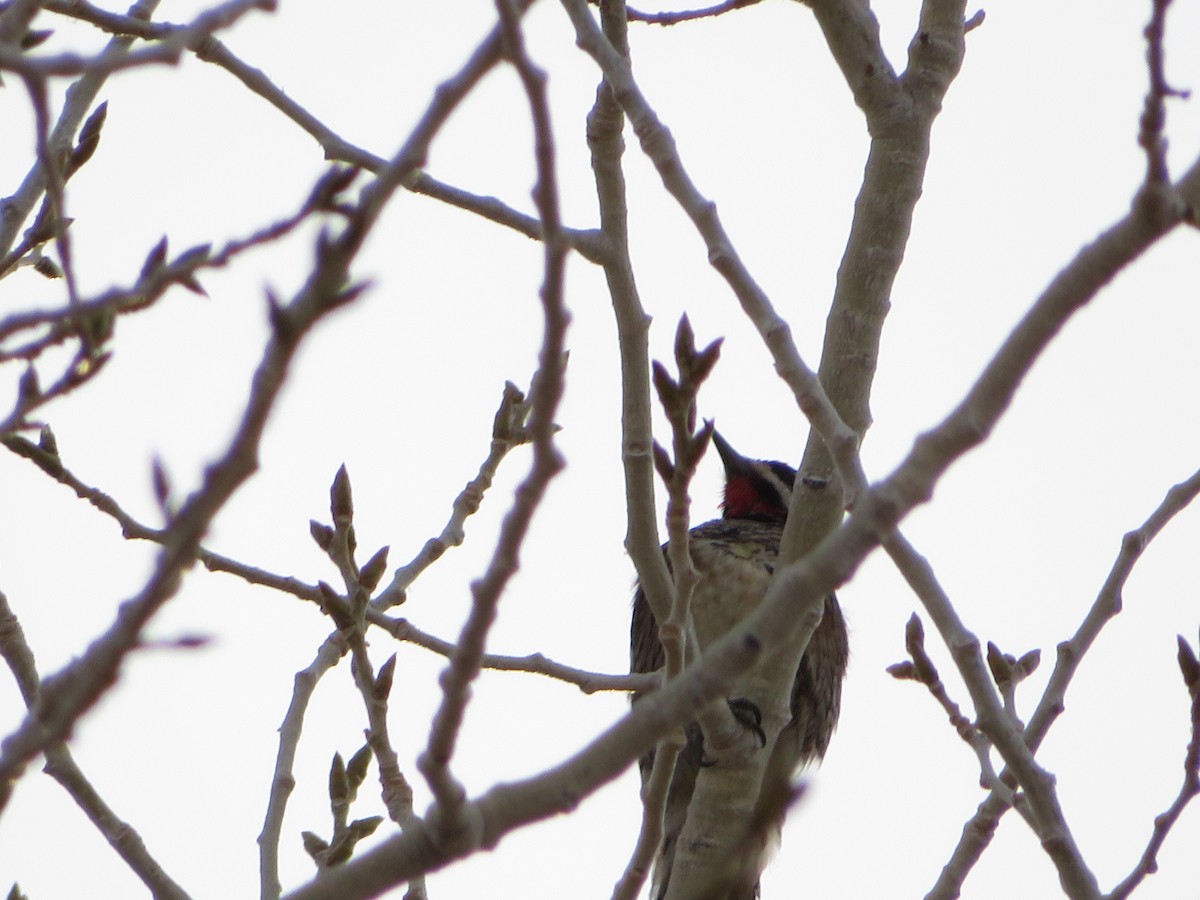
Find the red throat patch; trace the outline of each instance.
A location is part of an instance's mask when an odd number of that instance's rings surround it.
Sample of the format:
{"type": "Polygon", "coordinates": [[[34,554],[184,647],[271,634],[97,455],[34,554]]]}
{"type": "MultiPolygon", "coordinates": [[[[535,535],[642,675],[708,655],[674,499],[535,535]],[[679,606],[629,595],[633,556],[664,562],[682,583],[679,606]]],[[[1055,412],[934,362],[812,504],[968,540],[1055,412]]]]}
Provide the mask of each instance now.
{"type": "Polygon", "coordinates": [[[782,519],[786,517],[787,510],[781,507],[773,492],[765,496],[755,479],[745,476],[737,476],[728,480],[725,487],[722,506],[724,518],[782,519]]]}

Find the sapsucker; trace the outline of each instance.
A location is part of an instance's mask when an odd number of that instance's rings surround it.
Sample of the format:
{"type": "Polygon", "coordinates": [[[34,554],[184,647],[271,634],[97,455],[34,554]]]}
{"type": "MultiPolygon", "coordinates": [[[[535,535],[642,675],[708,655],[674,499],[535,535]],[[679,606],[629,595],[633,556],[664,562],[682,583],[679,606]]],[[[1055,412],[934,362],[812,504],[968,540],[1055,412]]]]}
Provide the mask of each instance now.
{"type": "MultiPolygon", "coordinates": [[[[795,470],[781,462],[744,459],[715,431],[712,438],[725,468],[725,487],[721,518],[700,525],[690,531],[690,553],[699,578],[692,597],[691,614],[701,652],[756,608],[765,595],[774,566],[795,480],[795,470]]],[[[791,718],[775,742],[766,772],[774,774],[776,787],[804,764],[824,756],[839,715],[842,682],[848,660],[848,640],[845,622],[835,595],[826,597],[823,616],[797,669],[791,695],[791,718]]],[[[693,722],[686,728],[687,742],[676,763],[665,810],[663,841],[655,865],[651,891],[651,900],[660,900],[665,895],[677,841],[682,831],[699,768],[707,763],[700,728],[693,722]]],[[[631,627],[631,671],[652,673],[664,664],[657,623],[640,587],[635,595],[631,627]]],[[[766,846],[762,846],[745,867],[752,875],[723,896],[721,900],[742,900],[759,896],[757,878],[766,860],[766,846]]],[[[652,752],[639,761],[644,786],[654,759],[652,752]]],[[[752,698],[736,698],[744,714],[746,705],[758,713],[752,698]]]]}

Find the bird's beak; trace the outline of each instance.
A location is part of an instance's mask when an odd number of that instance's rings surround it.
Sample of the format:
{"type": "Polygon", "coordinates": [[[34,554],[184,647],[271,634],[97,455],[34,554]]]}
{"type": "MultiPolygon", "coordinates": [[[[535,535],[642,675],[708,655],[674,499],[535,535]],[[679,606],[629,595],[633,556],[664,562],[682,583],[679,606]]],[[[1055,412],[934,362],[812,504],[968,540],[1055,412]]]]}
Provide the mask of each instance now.
{"type": "Polygon", "coordinates": [[[748,461],[737,452],[723,437],[718,431],[714,430],[712,434],[712,440],[722,460],[728,479],[736,475],[747,475],[752,474],[752,468],[748,461]]]}

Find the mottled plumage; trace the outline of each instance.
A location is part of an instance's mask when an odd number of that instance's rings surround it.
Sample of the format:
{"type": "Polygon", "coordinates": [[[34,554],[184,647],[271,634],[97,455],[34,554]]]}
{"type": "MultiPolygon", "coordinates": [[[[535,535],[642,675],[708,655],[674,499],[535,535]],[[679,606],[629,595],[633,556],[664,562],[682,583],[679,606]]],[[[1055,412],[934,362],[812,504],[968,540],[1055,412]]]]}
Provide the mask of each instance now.
{"type": "MultiPolygon", "coordinates": [[[[718,639],[760,604],[773,572],[795,472],[781,463],[753,461],[740,457],[718,434],[713,437],[726,467],[725,517],[702,524],[690,532],[690,552],[700,579],[692,597],[692,616],[701,652],[718,639]]],[[[831,595],[825,601],[824,615],[797,670],[791,697],[791,718],[772,749],[765,784],[773,783],[771,779],[786,779],[803,765],[824,755],[838,718],[842,683],[848,656],[847,628],[835,596],[831,595]]],[[[687,744],[677,761],[665,811],[664,840],[655,869],[651,898],[657,900],[665,893],[676,842],[682,831],[703,752],[700,728],[694,722],[687,727],[687,744]]],[[[664,662],[656,621],[640,588],[635,595],[631,627],[631,671],[650,672],[661,668],[664,662]]],[[[729,894],[728,900],[758,897],[758,885],[729,894]]],[[[649,775],[653,752],[640,760],[643,783],[649,775]]]]}

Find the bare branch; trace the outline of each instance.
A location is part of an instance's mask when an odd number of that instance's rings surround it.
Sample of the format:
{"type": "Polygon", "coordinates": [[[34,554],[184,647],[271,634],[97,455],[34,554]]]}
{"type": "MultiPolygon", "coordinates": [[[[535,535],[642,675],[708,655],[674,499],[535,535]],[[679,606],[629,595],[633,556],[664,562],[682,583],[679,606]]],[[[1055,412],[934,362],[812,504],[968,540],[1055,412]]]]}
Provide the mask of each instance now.
{"type": "Polygon", "coordinates": [[[829,46],[831,54],[841,70],[858,106],[867,114],[868,120],[877,120],[890,108],[906,101],[901,92],[897,75],[882,49],[878,22],[868,3],[852,2],[845,0],[814,0],[809,3],[829,46]]]}
{"type": "Polygon", "coordinates": [[[292,700],[279,730],[280,739],[263,828],[258,838],[260,867],[260,900],[276,900],[282,891],[279,874],[279,847],[287,802],[295,786],[294,763],[309,702],[320,679],[337,664],[346,651],[346,645],[337,632],[323,642],[311,664],[295,675],[292,700]]]}
{"type": "Polygon", "coordinates": [[[207,471],[203,487],[188,500],[171,526],[157,568],[142,593],[124,605],[116,623],[90,650],[51,682],[46,682],[39,704],[20,728],[0,745],[0,780],[10,781],[38,750],[65,734],[79,716],[110,686],[125,654],[136,645],[142,626],[176,591],[182,570],[194,560],[200,539],[211,518],[255,468],[257,447],[265,422],[299,340],[323,314],[355,297],[360,288],[344,289],[350,263],[393,192],[423,162],[430,141],[456,105],[494,63],[498,53],[499,39],[486,41],[454,80],[444,83],[406,143],[363,192],[343,232],[335,240],[322,235],[317,248],[318,266],[294,302],[283,308],[272,303],[270,312],[274,333],[254,381],[245,416],[225,456],[207,471]]]}
{"type": "MultiPolygon", "coordinates": [[[[181,40],[202,60],[224,69],[309,134],[324,150],[326,159],[342,161],[375,173],[386,163],[384,159],[342,137],[276,85],[267,74],[243,61],[211,33],[188,26],[143,22],[133,17],[112,14],[77,0],[48,0],[47,9],[90,22],[108,31],[151,41],[172,40],[176,46],[181,40]]],[[[438,199],[514,230],[532,239],[542,240],[542,222],[508,206],[496,198],[481,196],[444,183],[423,172],[415,172],[405,186],[410,190],[438,199]]],[[[592,230],[563,228],[563,232],[570,246],[592,262],[599,262],[604,251],[597,233],[592,230]]]]}
{"type": "MultiPolygon", "coordinates": [[[[450,656],[442,701],[420,766],[436,797],[428,823],[402,810],[412,826],[368,854],[300,891],[300,896],[362,897],[404,880],[419,886],[422,873],[498,841],[511,828],[571,808],[652,744],[688,722],[765,656],[802,652],[827,591],[844,582],[870,552],[884,545],[926,603],[975,699],[978,722],[968,722],[944,689],[935,695],[974,746],[996,802],[992,828],[1008,803],[1018,803],[1054,861],[1068,896],[1093,898],[1099,891],[1071,837],[1050,777],[1035,761],[1038,716],[1053,698],[1054,678],[1027,730],[1017,716],[1013,659],[996,651],[989,681],[978,641],[959,620],[926,563],[896,530],[907,513],[925,500],[952,463],[988,437],[1034,362],[1066,322],[1120,269],[1178,223],[1195,220],[1200,166],[1175,187],[1169,183],[1160,114],[1167,94],[1159,37],[1150,36],[1151,72],[1161,83],[1155,111],[1149,97],[1142,124],[1149,177],[1129,216],[1083,251],[1039,299],[949,418],[924,435],[891,476],[869,489],[856,450],[871,420],[867,405],[879,333],[923,176],[930,124],[962,57],[962,35],[973,26],[958,0],[926,0],[904,75],[897,76],[883,57],[869,3],[814,0],[832,47],[872,127],[872,156],[831,316],[830,334],[845,338],[851,316],[861,315],[866,338],[856,350],[828,341],[818,379],[796,352],[786,325],[742,266],[711,205],[692,185],[666,132],[638,92],[629,70],[623,1],[603,2],[601,36],[581,0],[563,0],[606,77],[589,127],[601,196],[602,231],[567,231],[559,220],[544,76],[526,53],[519,17],[528,2],[497,0],[500,23],[458,75],[441,86],[409,140],[387,161],[347,143],[297,106],[328,147],[362,160],[378,175],[318,245],[319,263],[304,289],[286,307],[271,300],[273,336],[247,400],[246,416],[227,452],[206,472],[202,487],[179,507],[165,483],[158,493],[167,526],[149,530],[93,488],[84,491],[123,526],[162,545],[152,578],[85,655],[48,684],[21,728],[0,745],[0,785],[17,776],[38,748],[48,753],[111,682],[151,616],[168,600],[193,560],[323,605],[340,627],[329,652],[350,652],[376,744],[386,743],[387,663],[378,675],[367,653],[366,628],[371,624],[450,656]],[[517,563],[525,529],[560,462],[553,438],[553,413],[562,391],[564,356],[563,258],[569,245],[605,266],[621,333],[626,382],[624,442],[632,551],[648,589],[666,609],[666,572],[654,533],[648,403],[642,347],[647,325],[629,265],[619,144],[626,113],[667,185],[704,236],[713,261],[754,321],[814,430],[804,468],[839,473],[823,512],[794,522],[769,596],[752,618],[579,754],[538,778],[501,786],[469,803],[451,768],[472,679],[491,661],[524,671],[545,663],[541,656],[501,657],[484,653],[497,604],[517,563]],[[368,602],[384,564],[379,553],[360,568],[348,524],[313,533],[342,571],[345,593],[288,579],[206,552],[200,543],[210,520],[254,468],[262,427],[296,345],[323,313],[358,294],[347,286],[351,262],[390,197],[400,188],[421,190],[544,242],[544,342],[533,394],[534,464],[518,492],[457,644],[440,641],[383,612],[450,543],[432,539],[373,605],[368,602]],[[538,148],[537,217],[436,182],[421,172],[432,137],[481,76],[506,58],[526,88],[538,148]],[[1010,768],[996,776],[988,742],[994,742],[1010,768]],[[839,525],[847,504],[854,515],[839,525]]],[[[54,261],[40,249],[53,236],[65,272],[68,305],[7,359],[28,361],[8,428],[31,428],[34,409],[96,373],[105,317],[141,301],[130,296],[94,311],[76,289],[63,187],[71,166],[60,159],[72,142],[57,146],[52,120],[45,97],[46,60],[8,46],[42,4],[16,0],[0,10],[0,62],[20,59],[38,120],[41,214],[0,268],[54,261]],[[54,329],[61,341],[79,340],[83,352],[56,382],[49,374],[54,329]]],[[[278,896],[278,837],[292,769],[282,741],[277,776],[283,800],[273,794],[261,840],[276,847],[263,864],[263,895],[278,896]]],[[[1195,780],[1198,742],[1193,734],[1181,796],[1159,821],[1133,876],[1145,876],[1195,780]]],[[[7,445],[67,484],[52,434],[45,430],[39,443],[6,435],[7,445]]],[[[110,52],[86,58],[99,72],[150,61],[160,46],[130,53],[114,43],[110,52]]],[[[46,0],[47,8],[74,9],[124,27],[151,28],[73,0],[46,0]]],[[[452,542],[477,499],[468,485],[441,536],[452,542]]],[[[1063,690],[1095,634],[1059,654],[1063,690]]],[[[562,668],[557,676],[576,684],[617,686],[618,678],[562,668]]],[[[218,58],[223,48],[208,35],[193,34],[185,43],[202,59],[218,58]]],[[[931,671],[930,689],[941,683],[924,648],[911,649],[915,671],[931,671]]],[[[643,846],[630,863],[626,892],[646,866],[643,846]]],[[[661,748],[657,781],[669,781],[673,754],[661,748]]],[[[180,34],[162,30],[156,39],[164,46],[180,34]]],[[[686,596],[686,550],[678,567],[686,596]]],[[[647,820],[660,799],[649,790],[647,820]]],[[[287,740],[298,740],[302,709],[287,740]]],[[[687,533],[686,514],[672,531],[687,533]]],[[[218,8],[253,8],[243,0],[218,8]]],[[[1170,0],[1155,0],[1158,17],[1170,0]]],[[[648,820],[642,844],[654,837],[648,820]]]]}
{"type": "MultiPolygon", "coordinates": [[[[690,509],[690,485],[702,457],[710,442],[713,429],[711,420],[694,433],[698,390],[719,356],[720,340],[716,341],[697,355],[690,326],[685,315],[679,323],[676,342],[676,355],[681,379],[676,384],[659,364],[655,362],[654,381],[672,430],[673,458],[667,462],[665,451],[655,454],[660,460],[659,473],[668,487],[667,523],[668,539],[666,551],[672,574],[673,588],[670,614],[662,623],[659,636],[664,652],[667,680],[676,677],[699,653],[691,618],[691,598],[699,579],[689,549],[690,509]],[[697,357],[704,359],[697,372],[697,357]]],[[[707,717],[706,725],[719,727],[727,737],[732,733],[732,720],[726,709],[724,717],[707,717]]]]}
{"type": "MultiPolygon", "coordinates": [[[[688,10],[647,13],[630,8],[627,10],[628,20],[653,25],[668,26],[702,19],[713,18],[756,4],[762,0],[725,0],[723,2],[707,7],[688,10]]],[[[589,0],[589,2],[598,4],[599,0],[589,0]]]]}
{"type": "MultiPolygon", "coordinates": [[[[70,145],[77,130],[84,120],[108,74],[101,71],[90,71],[83,75],[67,90],[66,99],[56,125],[46,140],[50,156],[64,152],[70,145]]],[[[12,247],[18,230],[47,188],[47,175],[40,161],[29,172],[15,194],[3,201],[4,215],[0,225],[0,254],[5,254],[12,247]]],[[[129,10],[132,18],[148,19],[159,5],[159,0],[139,0],[129,10]]],[[[126,37],[118,37],[109,42],[105,52],[117,57],[127,53],[134,39],[126,37]]]]}
{"type": "MultiPolygon", "coordinates": [[[[894,473],[869,491],[866,509],[857,509],[846,524],[805,561],[814,568],[840,550],[850,557],[836,560],[836,567],[845,573],[830,579],[830,587],[849,577],[856,563],[876,541],[889,542],[895,524],[915,505],[927,500],[934,483],[952,462],[983,441],[1003,414],[1027,372],[1065,322],[1118,273],[1183,218],[1183,211],[1169,205],[1160,215],[1148,215],[1141,203],[1133,211],[1080,251],[1072,262],[1058,275],[1002,345],[958,407],[938,427],[920,436],[911,452],[894,473]],[[861,550],[849,551],[863,542],[861,550]]],[[[981,677],[967,681],[981,716],[980,727],[998,729],[991,737],[1009,764],[1024,753],[1003,730],[1003,716],[985,719],[982,707],[990,701],[976,639],[968,635],[965,641],[946,639],[960,667],[977,659],[981,677]]],[[[1062,876],[1072,879],[1070,889],[1092,897],[1099,889],[1072,880],[1083,871],[1070,863],[1075,855],[1057,834],[1047,849],[1054,851],[1062,876]]],[[[1195,163],[1176,188],[1190,203],[1200,194],[1200,162],[1195,163]]],[[[943,635],[962,627],[955,617],[949,618],[946,611],[936,607],[928,610],[943,635]]],[[[1044,707],[1040,705],[1025,731],[1030,749],[1036,749],[1038,718],[1044,707]]],[[[1045,824],[1044,811],[1054,821],[1054,805],[1043,795],[1044,809],[1036,812],[1045,824]]],[[[1025,777],[1045,783],[1032,768],[1017,774],[1028,791],[1025,777]]],[[[986,827],[975,832],[987,834],[986,827]]]]}
{"type": "MultiPolygon", "coordinates": [[[[649,329],[650,318],[639,296],[629,246],[626,182],[622,166],[625,118],[606,78],[602,80],[587,119],[587,138],[600,213],[600,231],[607,250],[602,263],[614,313],[620,359],[622,452],[627,528],[624,544],[637,572],[638,580],[657,621],[665,622],[670,615],[672,584],[660,546],[654,488],[655,480],[652,453],[649,329]]],[[[623,2],[603,3],[600,12],[604,32],[623,55],[629,53],[623,2]]]]}
{"type": "MultiPolygon", "coordinates": [[[[513,230],[531,239],[541,240],[544,236],[540,220],[512,208],[495,197],[478,195],[442,182],[425,172],[420,172],[415,175],[408,187],[411,191],[437,199],[513,230]]],[[[565,228],[561,229],[568,245],[591,263],[602,264],[608,249],[599,231],[593,229],[565,228]]]]}
{"type": "MultiPolygon", "coordinates": [[[[336,166],[320,178],[302,206],[292,215],[257,230],[246,237],[231,239],[215,252],[206,244],[186,250],[169,262],[166,257],[168,244],[165,237],[150,251],[137,280],[128,287],[110,289],[97,296],[55,309],[19,312],[0,319],[0,341],[36,329],[39,336],[20,346],[0,351],[0,362],[35,359],[50,347],[56,346],[77,337],[96,352],[112,332],[114,317],[150,308],[172,286],[181,285],[193,291],[200,290],[197,277],[200,272],[226,266],[243,253],[289,235],[303,222],[315,215],[332,211],[345,212],[336,206],[337,197],[326,189],[328,185],[347,187],[342,181],[354,171],[336,166]]],[[[0,267],[17,264],[17,249],[0,267]]]]}
{"type": "Polygon", "coordinates": [[[963,29],[965,34],[970,32],[983,25],[986,19],[986,12],[981,8],[974,13],[965,21],[963,29]]]}
{"type": "MultiPolygon", "coordinates": [[[[605,691],[642,692],[658,686],[663,681],[660,673],[608,674],[583,670],[548,658],[539,652],[520,656],[487,653],[481,659],[481,666],[485,669],[543,675],[575,686],[587,694],[605,691]]],[[[411,643],[448,658],[453,654],[455,645],[423,631],[404,618],[390,618],[369,610],[368,617],[371,623],[390,633],[397,640],[411,643]]]]}
{"type": "MultiPolygon", "coordinates": [[[[45,177],[49,214],[67,288],[69,302],[72,308],[78,307],[79,299],[69,232],[65,200],[66,154],[60,155],[51,148],[50,141],[51,128],[45,80],[25,73],[24,78],[34,113],[37,154],[45,177]]],[[[92,349],[88,346],[89,356],[92,349]]]]}
{"type": "MultiPolygon", "coordinates": [[[[415,819],[412,788],[400,767],[398,756],[391,742],[387,717],[394,658],[383,666],[389,674],[377,676],[366,643],[370,594],[385,570],[388,548],[381,549],[363,566],[358,565],[354,521],[354,505],[349,475],[344,465],[337,470],[330,489],[330,514],[333,526],[325,530],[319,543],[342,575],[346,593],[339,596],[326,585],[320,584],[322,607],[330,616],[340,632],[341,641],[351,655],[351,675],[364,704],[368,725],[365,731],[368,745],[378,764],[382,799],[390,817],[403,830],[410,828],[415,819]]],[[[335,818],[334,833],[328,846],[310,855],[323,867],[344,862],[362,835],[352,828],[347,830],[346,805],[335,818]]],[[[422,884],[417,886],[419,892],[425,891],[422,884]]]]}
{"type": "MultiPolygon", "coordinates": [[[[78,16],[108,23],[119,22],[126,23],[128,27],[107,28],[125,35],[137,34],[155,41],[154,46],[131,52],[114,42],[98,55],[88,57],[73,53],[65,53],[52,57],[32,57],[18,49],[0,46],[0,69],[13,71],[28,79],[43,79],[53,76],[80,75],[107,75],[113,72],[153,64],[175,65],[187,49],[215,31],[229,27],[250,10],[273,7],[273,0],[230,0],[203,12],[190,25],[149,28],[128,24],[141,18],[135,10],[125,17],[105,13],[87,5],[88,14],[78,16]]],[[[64,4],[47,3],[47,8],[58,7],[55,11],[63,11],[64,4]]]]}
{"type": "MultiPolygon", "coordinates": [[[[705,705],[724,695],[738,674],[745,671],[760,658],[765,646],[753,635],[737,635],[721,641],[703,665],[690,668],[677,679],[635,705],[629,714],[564,763],[532,779],[499,785],[466,806],[463,815],[483,827],[478,837],[484,847],[492,847],[506,833],[520,826],[573,808],[579,799],[620,774],[648,745],[681,727],[705,705]]],[[[292,900],[367,897],[476,850],[465,842],[452,845],[419,828],[413,834],[394,837],[337,870],[289,895],[292,900]]],[[[798,595],[791,577],[769,593],[763,608],[782,606],[778,601],[798,595]]],[[[819,619],[819,605],[825,594],[816,592],[811,607],[819,619]]],[[[800,627],[814,628],[818,620],[811,617],[800,621],[800,627]]],[[[789,605],[786,620],[791,626],[796,609],[789,605]]],[[[791,575],[805,577],[800,567],[792,567],[791,575]]]]}
{"type": "Polygon", "coordinates": [[[706,244],[710,263],[726,280],[771,352],[780,376],[792,389],[798,405],[832,451],[845,485],[856,486],[866,483],[857,456],[858,436],[841,420],[813,371],[803,361],[791,337],[789,326],[777,313],[766,294],[746,269],[718,218],[715,204],[702,196],[686,172],[668,129],[662,124],[634,81],[628,60],[618,52],[593,21],[584,0],[562,0],[575,28],[579,44],[600,67],[614,99],[628,117],[646,155],[654,164],[667,189],[691,219],[706,244]]]}
{"type": "Polygon", "coordinates": [[[832,490],[796,489],[781,548],[781,559],[796,560],[815,546],[840,522],[844,508],[851,509],[865,485],[856,452],[871,424],[870,395],[876,371],[884,321],[890,307],[892,286],[904,256],[915,208],[922,193],[931,144],[932,125],[963,59],[962,2],[951,0],[924,3],[917,35],[911,44],[908,70],[898,79],[884,55],[877,23],[868,3],[820,0],[812,5],[817,21],[865,117],[871,143],[847,242],[839,267],[821,353],[819,380],[853,442],[841,434],[836,440],[814,419],[800,467],[802,486],[808,477],[831,482],[832,490]]]}
{"type": "Polygon", "coordinates": [[[336,238],[320,235],[315,269],[292,302],[282,307],[272,301],[268,310],[273,332],[253,379],[242,420],[224,455],[207,469],[201,487],[189,497],[167,529],[155,569],[142,591],[122,605],[115,622],[85,653],[44,684],[40,699],[20,727],[0,744],[0,781],[12,782],[36,752],[67,734],[75,722],[114,682],[125,656],[136,647],[143,627],[177,591],[184,570],[194,562],[201,539],[213,517],[256,468],[259,441],[302,337],[326,314],[354,299],[362,288],[347,285],[350,264],[395,186],[395,180],[405,169],[409,155],[421,153],[432,135],[434,123],[428,121],[384,175],[363,193],[345,228],[336,238]]]}
{"type": "Polygon", "coordinates": [[[503,523],[494,554],[483,577],[472,584],[472,607],[442,679],[443,698],[432,724],[426,748],[417,763],[436,799],[431,818],[439,844],[475,846],[481,837],[465,803],[465,791],[448,770],[469,697],[469,686],[480,670],[486,640],[501,594],[517,567],[519,550],[549,482],[565,465],[554,443],[554,416],[563,392],[567,314],[563,301],[563,283],[567,245],[562,234],[553,137],[545,89],[545,75],[527,56],[520,27],[521,6],[509,0],[497,0],[502,51],[516,69],[528,97],[535,138],[536,183],[533,194],[545,229],[543,282],[541,288],[544,328],[538,368],[531,385],[529,431],[533,448],[533,466],[516,491],[515,501],[503,523]]]}
{"type": "Polygon", "coordinates": [[[1151,19],[1144,31],[1147,42],[1147,65],[1149,77],[1149,87],[1141,116],[1138,142],[1145,152],[1147,160],[1145,183],[1147,188],[1163,188],[1169,185],[1170,179],[1167,161],[1167,142],[1163,133],[1166,121],[1165,101],[1169,97],[1187,97],[1187,92],[1173,90],[1166,81],[1164,45],[1166,12],[1172,0],[1153,0],[1151,19]]]}
{"type": "MultiPolygon", "coordinates": [[[[44,770],[63,787],[135,874],[158,900],[187,900],[188,894],[173,880],[150,854],[138,832],[128,823],[120,819],[104,800],[79,768],[65,743],[58,741],[45,746],[46,765],[44,770]]],[[[0,653],[14,675],[27,707],[32,709],[38,702],[41,684],[33,654],[25,638],[23,631],[4,594],[0,591],[0,653]]]]}
{"type": "MultiPolygon", "coordinates": [[[[544,675],[574,685],[587,694],[605,691],[646,691],[661,684],[659,673],[607,674],[580,669],[548,658],[539,652],[520,656],[488,653],[482,657],[482,667],[486,669],[544,675]]],[[[167,537],[165,531],[149,527],[133,517],[110,495],[83,482],[61,462],[56,446],[51,450],[17,437],[10,437],[1,442],[20,455],[29,458],[50,476],[103,513],[116,521],[126,539],[162,542],[167,537]]],[[[268,571],[201,547],[197,552],[197,558],[208,570],[232,575],[252,584],[270,588],[320,606],[321,594],[317,585],[268,571]]],[[[390,617],[371,607],[366,614],[369,623],[387,632],[396,640],[411,643],[448,658],[453,652],[454,644],[423,631],[407,619],[390,617]]]]}
{"type": "Polygon", "coordinates": [[[485,493],[490,487],[501,462],[512,448],[528,441],[529,437],[526,427],[529,406],[523,393],[511,382],[506,384],[494,421],[491,446],[488,456],[481,465],[475,478],[470,481],[454,501],[450,518],[439,535],[427,541],[419,553],[409,563],[397,569],[389,586],[372,601],[372,609],[382,611],[404,603],[407,590],[418,577],[450,548],[460,546],[465,538],[465,520],[478,511],[485,493]]]}
{"type": "Polygon", "coordinates": [[[39,423],[31,422],[28,417],[36,409],[79,388],[94,378],[111,357],[106,351],[92,357],[86,348],[80,348],[65,365],[61,373],[49,387],[42,388],[35,368],[30,364],[18,384],[17,397],[12,410],[4,419],[0,419],[0,442],[7,443],[15,437],[10,433],[19,429],[38,427],[39,423]]]}
{"type": "Polygon", "coordinates": [[[910,619],[906,631],[906,645],[912,661],[890,665],[887,671],[897,679],[915,681],[924,685],[946,713],[952,727],[976,755],[980,768],[980,782],[982,786],[994,790],[1011,805],[1014,800],[1012,789],[1000,782],[991,760],[991,743],[979,728],[962,714],[960,707],[949,695],[933,661],[925,649],[923,639],[923,628],[915,612],[910,619]]]}
{"type": "Polygon", "coordinates": [[[15,0],[5,7],[0,13],[0,45],[18,45],[27,32],[30,25],[40,9],[44,4],[44,0],[15,0]]]}
{"type": "Polygon", "coordinates": [[[612,893],[613,900],[636,900],[650,873],[653,862],[664,835],[664,814],[677,760],[684,745],[684,738],[678,733],[661,740],[656,747],[649,775],[642,787],[642,820],[633,852],[612,893]]]}
{"type": "MultiPolygon", "coordinates": [[[[1036,751],[1065,706],[1065,694],[1084,656],[1102,630],[1120,612],[1122,591],[1138,560],[1148,545],[1174,517],[1191,503],[1200,492],[1200,470],[1186,480],[1173,486],[1151,516],[1137,529],[1125,534],[1117,559],[1084,620],[1072,639],[1059,645],[1057,663],[1039,703],[1025,728],[1025,740],[1032,753],[1036,751]]],[[[960,840],[926,900],[948,900],[959,895],[963,882],[988,845],[1000,820],[1009,805],[993,790],[964,827],[960,840]]],[[[1008,772],[1001,772],[1001,781],[1008,777],[1008,772]]]]}
{"type": "MultiPolygon", "coordinates": [[[[598,786],[615,777],[637,757],[650,740],[659,739],[692,718],[698,708],[722,695],[735,678],[767,653],[795,639],[794,631],[815,628],[815,621],[796,618],[805,609],[819,616],[819,603],[830,589],[846,580],[883,535],[891,535],[899,518],[929,493],[927,479],[935,477],[967,449],[959,441],[950,441],[962,424],[962,409],[969,408],[989,375],[1000,381],[1013,377],[1013,368],[999,366],[1007,351],[1002,350],[984,376],[957,411],[937,431],[929,433],[894,474],[870,490],[854,514],[834,536],[803,561],[784,568],[754,615],[710,649],[703,665],[694,667],[639,703],[625,717],[560,766],[533,778],[496,787],[470,805],[483,828],[482,845],[489,848],[510,830],[568,809],[598,786]]],[[[416,834],[389,839],[343,868],[291,895],[291,900],[369,897],[416,874],[441,866],[472,851],[468,846],[449,847],[416,834]]],[[[1010,340],[1036,357],[1038,342],[1025,332],[1038,317],[1031,313],[1010,340]]],[[[1004,409],[991,406],[988,411],[997,418],[1004,409]]]]}
{"type": "MultiPolygon", "coordinates": [[[[668,488],[666,555],[670,564],[674,588],[669,616],[659,625],[657,638],[662,649],[666,681],[678,677],[690,659],[698,658],[699,648],[691,615],[692,596],[700,579],[690,553],[690,485],[712,437],[713,425],[709,420],[696,432],[698,391],[719,359],[720,338],[698,352],[690,323],[685,314],[677,327],[675,346],[678,382],[656,360],[652,379],[672,430],[672,454],[654,443],[656,469],[668,488]]],[[[643,820],[632,856],[614,890],[614,897],[634,897],[640,891],[666,827],[665,814],[676,764],[685,740],[676,732],[657,744],[647,773],[645,758],[641,762],[643,782],[643,820]]],[[[742,731],[736,724],[727,705],[717,704],[703,711],[698,720],[707,745],[717,753],[728,752],[742,731]]]]}
{"type": "Polygon", "coordinates": [[[1167,810],[1155,818],[1151,837],[1138,863],[1130,874],[1107,896],[1106,900],[1126,900],[1147,876],[1157,872],[1157,855],[1168,835],[1188,804],[1200,793],[1200,666],[1195,653],[1181,635],[1178,639],[1180,667],[1191,702],[1190,714],[1191,736],[1185,755],[1183,782],[1175,799],[1167,810]]]}

